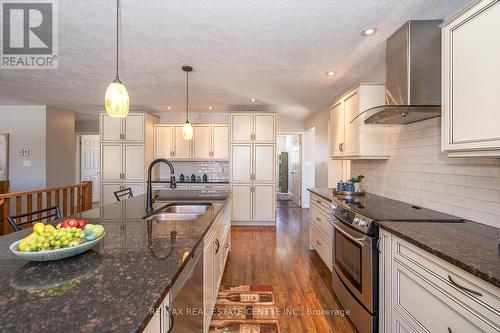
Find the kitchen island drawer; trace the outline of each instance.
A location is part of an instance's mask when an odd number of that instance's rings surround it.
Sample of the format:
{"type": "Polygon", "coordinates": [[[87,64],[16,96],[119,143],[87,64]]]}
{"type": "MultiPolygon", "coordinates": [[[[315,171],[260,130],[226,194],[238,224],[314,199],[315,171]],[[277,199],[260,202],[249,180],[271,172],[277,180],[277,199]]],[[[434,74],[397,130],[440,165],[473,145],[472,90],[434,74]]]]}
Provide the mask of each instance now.
{"type": "Polygon", "coordinates": [[[310,226],[310,242],[313,247],[320,256],[329,269],[332,272],[332,247],[331,238],[325,238],[323,232],[319,230],[315,225],[311,223],[310,226]]]}
{"type": "MultiPolygon", "coordinates": [[[[392,237],[392,249],[393,263],[398,267],[406,267],[428,285],[438,294],[440,300],[446,300],[446,303],[457,305],[463,316],[486,332],[500,332],[500,289],[483,281],[427,252],[397,237],[392,237]]],[[[396,274],[393,278],[394,285],[398,282],[396,274]]],[[[396,306],[396,300],[393,300],[393,306],[396,306]]],[[[474,332],[465,330],[464,332],[474,332]]],[[[435,330],[430,329],[431,333],[435,330]]],[[[393,293],[397,292],[393,289],[393,293]]]]}
{"type": "Polygon", "coordinates": [[[310,204],[315,206],[322,210],[325,214],[329,214],[330,212],[330,206],[331,202],[313,193],[311,193],[310,200],[310,204]]]}
{"type": "Polygon", "coordinates": [[[325,215],[325,214],[318,210],[313,207],[311,207],[310,212],[310,220],[311,224],[315,224],[315,225],[320,231],[324,233],[324,236],[330,239],[331,237],[332,226],[330,217],[325,215]]]}

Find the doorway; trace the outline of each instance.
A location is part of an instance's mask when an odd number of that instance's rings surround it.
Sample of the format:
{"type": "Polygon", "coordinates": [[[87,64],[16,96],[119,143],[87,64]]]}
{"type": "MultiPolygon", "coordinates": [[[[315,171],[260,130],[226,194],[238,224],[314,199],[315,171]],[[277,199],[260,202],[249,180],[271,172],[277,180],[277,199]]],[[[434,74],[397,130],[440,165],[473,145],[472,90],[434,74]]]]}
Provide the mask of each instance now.
{"type": "Polygon", "coordinates": [[[277,198],[278,202],[277,207],[301,207],[302,203],[302,134],[285,134],[283,135],[277,135],[277,154],[278,161],[277,165],[278,169],[277,186],[277,198]]]}
{"type": "Polygon", "coordinates": [[[100,201],[100,139],[99,135],[80,135],[80,181],[92,181],[92,202],[95,203],[100,201]]]}

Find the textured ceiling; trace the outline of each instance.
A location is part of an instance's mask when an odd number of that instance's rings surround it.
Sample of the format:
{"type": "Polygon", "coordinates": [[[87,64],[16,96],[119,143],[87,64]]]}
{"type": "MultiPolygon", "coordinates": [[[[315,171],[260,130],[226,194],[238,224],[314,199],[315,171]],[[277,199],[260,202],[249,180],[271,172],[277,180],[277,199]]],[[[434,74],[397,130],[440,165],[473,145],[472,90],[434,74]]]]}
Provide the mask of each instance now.
{"type": "MultiPolygon", "coordinates": [[[[335,98],[384,63],[384,40],[408,19],[430,19],[447,17],[465,5],[467,0],[194,0],[122,0],[122,23],[120,75],[129,92],[132,109],[159,112],[184,111],[185,91],[185,73],[180,70],[182,65],[191,65],[195,68],[190,77],[192,111],[197,112],[209,111],[208,106],[215,106],[214,113],[258,107],[265,110],[272,110],[300,119],[312,112],[326,109],[335,98]],[[369,38],[361,37],[360,32],[371,25],[379,31],[369,38]],[[325,71],[335,71],[337,75],[330,77],[325,75],[325,71]],[[250,103],[249,98],[257,98],[257,104],[250,103]]],[[[115,2],[108,0],[59,0],[59,70],[0,70],[0,104],[42,104],[95,115],[102,108],[106,87],[114,77],[115,19],[115,2]]]]}

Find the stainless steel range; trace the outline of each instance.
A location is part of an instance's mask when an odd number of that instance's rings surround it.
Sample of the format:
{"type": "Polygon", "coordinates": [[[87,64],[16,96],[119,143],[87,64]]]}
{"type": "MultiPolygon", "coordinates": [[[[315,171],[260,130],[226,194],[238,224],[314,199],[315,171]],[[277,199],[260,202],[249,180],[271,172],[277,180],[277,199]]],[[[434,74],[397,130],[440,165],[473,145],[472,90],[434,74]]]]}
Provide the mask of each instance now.
{"type": "Polygon", "coordinates": [[[343,309],[349,312],[349,318],[360,333],[371,332],[378,332],[378,273],[379,269],[378,260],[378,222],[461,222],[462,220],[452,216],[368,193],[361,197],[334,197],[331,206],[332,218],[334,226],[333,239],[333,272],[332,276],[333,290],[343,309]]]}

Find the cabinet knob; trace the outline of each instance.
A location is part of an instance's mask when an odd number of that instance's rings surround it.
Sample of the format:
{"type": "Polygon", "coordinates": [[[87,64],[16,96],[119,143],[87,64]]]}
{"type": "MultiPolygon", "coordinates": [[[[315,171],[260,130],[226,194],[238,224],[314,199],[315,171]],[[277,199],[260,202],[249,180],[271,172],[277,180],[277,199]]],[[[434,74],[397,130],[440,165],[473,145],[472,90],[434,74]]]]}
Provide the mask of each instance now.
{"type": "Polygon", "coordinates": [[[316,241],[317,245],[321,246],[322,245],[318,240],[316,241]]]}

